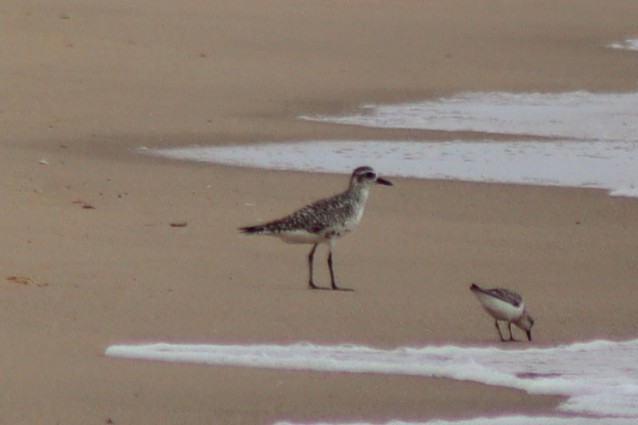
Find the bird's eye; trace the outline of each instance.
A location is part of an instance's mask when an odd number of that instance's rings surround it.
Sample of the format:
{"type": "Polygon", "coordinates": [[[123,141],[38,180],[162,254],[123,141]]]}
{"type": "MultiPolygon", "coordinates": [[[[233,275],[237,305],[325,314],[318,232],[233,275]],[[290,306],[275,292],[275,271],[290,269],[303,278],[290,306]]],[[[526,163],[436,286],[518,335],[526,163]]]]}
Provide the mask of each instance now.
{"type": "Polygon", "coordinates": [[[367,172],[365,175],[367,178],[372,179],[376,178],[376,175],[372,172],[367,172]]]}

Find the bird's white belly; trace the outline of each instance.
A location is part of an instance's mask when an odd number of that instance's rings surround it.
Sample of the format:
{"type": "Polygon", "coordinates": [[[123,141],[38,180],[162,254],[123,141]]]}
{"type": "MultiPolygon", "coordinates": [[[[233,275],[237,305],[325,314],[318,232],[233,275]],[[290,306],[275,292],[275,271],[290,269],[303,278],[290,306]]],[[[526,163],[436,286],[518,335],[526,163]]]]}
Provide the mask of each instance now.
{"type": "Polygon", "coordinates": [[[271,235],[279,238],[285,242],[295,244],[306,244],[327,243],[331,239],[339,238],[350,232],[352,228],[348,226],[337,226],[326,229],[319,233],[312,233],[305,230],[299,230],[289,231],[273,234],[271,235]]]}
{"type": "Polygon", "coordinates": [[[482,305],[495,319],[499,320],[510,321],[518,319],[523,312],[524,306],[522,302],[518,307],[494,297],[489,296],[485,294],[478,294],[479,301],[482,305]]]}
{"type": "Polygon", "coordinates": [[[271,235],[279,238],[285,242],[295,244],[313,244],[324,241],[325,239],[322,235],[314,233],[309,232],[304,230],[296,230],[292,231],[287,231],[271,235]]]}

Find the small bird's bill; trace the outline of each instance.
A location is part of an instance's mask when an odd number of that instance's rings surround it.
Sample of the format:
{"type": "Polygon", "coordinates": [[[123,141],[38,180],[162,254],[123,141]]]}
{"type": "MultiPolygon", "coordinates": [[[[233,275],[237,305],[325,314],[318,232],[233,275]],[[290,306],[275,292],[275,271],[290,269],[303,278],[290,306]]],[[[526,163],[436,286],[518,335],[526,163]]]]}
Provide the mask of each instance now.
{"type": "Polygon", "coordinates": [[[526,332],[528,340],[529,341],[531,342],[532,340],[531,330],[530,330],[526,331],[526,332]]]}
{"type": "Polygon", "coordinates": [[[383,178],[379,177],[378,177],[376,181],[377,184],[380,184],[388,186],[393,186],[393,184],[389,181],[383,178]]]}

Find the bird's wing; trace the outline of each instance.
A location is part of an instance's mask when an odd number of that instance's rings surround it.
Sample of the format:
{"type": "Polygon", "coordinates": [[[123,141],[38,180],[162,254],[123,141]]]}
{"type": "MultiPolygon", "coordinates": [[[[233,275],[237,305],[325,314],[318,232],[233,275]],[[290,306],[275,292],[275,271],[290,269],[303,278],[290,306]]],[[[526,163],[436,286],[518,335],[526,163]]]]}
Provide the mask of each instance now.
{"type": "Polygon", "coordinates": [[[494,297],[509,303],[516,307],[520,306],[522,302],[522,297],[517,293],[508,289],[504,288],[492,288],[494,289],[483,290],[488,294],[494,297]]]}

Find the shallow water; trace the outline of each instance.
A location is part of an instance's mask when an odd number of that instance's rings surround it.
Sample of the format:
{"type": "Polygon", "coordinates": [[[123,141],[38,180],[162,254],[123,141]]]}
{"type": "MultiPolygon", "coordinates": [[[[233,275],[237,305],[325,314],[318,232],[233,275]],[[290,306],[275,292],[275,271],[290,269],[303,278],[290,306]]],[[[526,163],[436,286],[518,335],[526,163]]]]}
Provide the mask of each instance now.
{"type": "MultiPolygon", "coordinates": [[[[505,417],[494,417],[478,418],[454,421],[440,420],[434,420],[426,422],[409,422],[394,420],[386,423],[383,425],[635,425],[635,419],[605,419],[602,421],[598,418],[574,418],[552,417],[503,416],[505,417]]],[[[362,422],[334,422],[332,423],[323,423],[303,424],[306,425],[371,425],[374,423],[362,422]]],[[[274,425],[301,425],[301,424],[283,421],[274,423],[274,425]]],[[[378,422],[373,424],[379,424],[378,422]]]]}
{"type": "MultiPolygon", "coordinates": [[[[114,345],[105,350],[107,356],[150,360],[264,368],[357,373],[372,373],[446,378],[471,381],[523,390],[531,394],[561,395],[568,398],[559,408],[556,420],[520,417],[513,422],[501,422],[514,424],[583,423],[583,418],[593,416],[607,424],[635,423],[638,419],[638,346],[638,340],[621,342],[597,341],[544,348],[506,349],[491,347],[438,346],[402,347],[392,350],[384,350],[361,346],[349,345],[328,346],[311,344],[267,345],[168,344],[164,343],[140,345],[114,345]],[[569,414],[569,420],[558,418],[559,414],[569,414]]],[[[484,422],[479,418],[455,423],[479,424],[484,422]]]]}
{"type": "Polygon", "coordinates": [[[402,128],[476,132],[476,140],[423,141],[301,141],[297,143],[268,143],[240,146],[205,146],[159,150],[152,153],[172,158],[261,168],[349,173],[355,167],[364,164],[372,165],[385,175],[437,179],[598,188],[609,190],[613,196],[638,196],[638,122],[638,93],[593,93],[580,91],[554,94],[528,93],[464,93],[451,97],[398,105],[368,105],[350,114],[342,116],[305,116],[301,119],[380,128],[402,128]],[[491,140],[489,135],[499,133],[499,141],[491,140]],[[511,140],[503,141],[503,135],[511,140]]]}
{"type": "Polygon", "coordinates": [[[611,48],[623,50],[638,51],[638,39],[626,39],[625,41],[612,43],[607,46],[611,48]]]}
{"type": "Polygon", "coordinates": [[[287,170],[346,173],[362,164],[373,165],[382,175],[434,179],[448,179],[468,181],[513,183],[556,186],[586,187],[606,189],[614,196],[638,196],[638,142],[510,142],[478,141],[470,142],[457,140],[448,142],[371,141],[367,142],[343,141],[315,141],[295,143],[265,144],[250,146],[228,146],[174,149],[162,153],[176,158],[220,163],[241,166],[287,170]]]}
{"type": "Polygon", "coordinates": [[[471,92],[419,102],[389,105],[364,105],[360,110],[341,116],[303,116],[302,119],[379,128],[424,129],[450,131],[467,131],[483,133],[536,136],[553,139],[564,139],[598,141],[638,141],[638,93],[594,93],[583,91],[550,93],[471,92]]]}

